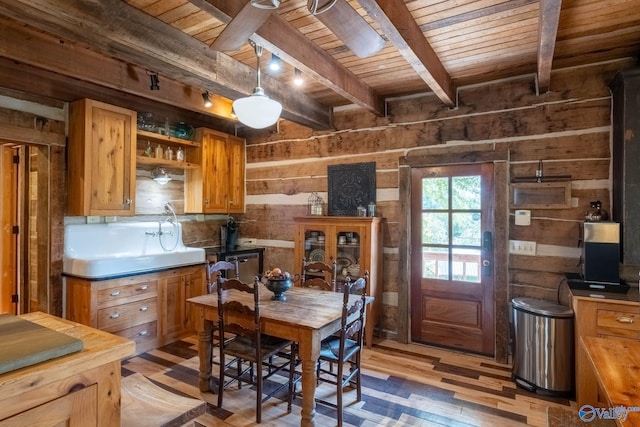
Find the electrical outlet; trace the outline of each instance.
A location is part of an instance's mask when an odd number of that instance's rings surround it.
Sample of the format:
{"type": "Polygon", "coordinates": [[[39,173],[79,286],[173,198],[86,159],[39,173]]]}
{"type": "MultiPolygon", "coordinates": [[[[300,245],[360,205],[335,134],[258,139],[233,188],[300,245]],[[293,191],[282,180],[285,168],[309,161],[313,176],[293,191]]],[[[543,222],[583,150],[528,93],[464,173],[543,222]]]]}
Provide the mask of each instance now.
{"type": "Polygon", "coordinates": [[[105,218],[105,222],[108,223],[113,223],[117,222],[117,217],[115,216],[106,216],[105,218]]]}
{"type": "Polygon", "coordinates": [[[87,216],[86,218],[87,224],[91,224],[100,223],[101,219],[101,217],[99,216],[87,216]]]}
{"type": "Polygon", "coordinates": [[[532,256],[536,256],[536,242],[532,241],[509,240],[509,253],[514,254],[532,256]]]}

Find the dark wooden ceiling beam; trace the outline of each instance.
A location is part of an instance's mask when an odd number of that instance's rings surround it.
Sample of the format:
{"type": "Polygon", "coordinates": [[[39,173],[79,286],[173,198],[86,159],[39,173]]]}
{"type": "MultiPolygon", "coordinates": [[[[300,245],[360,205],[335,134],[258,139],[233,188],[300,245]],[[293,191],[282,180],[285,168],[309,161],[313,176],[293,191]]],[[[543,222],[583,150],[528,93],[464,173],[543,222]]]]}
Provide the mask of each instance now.
{"type": "MultiPolygon", "coordinates": [[[[88,2],[81,0],[69,0],[62,2],[51,0],[0,0],[0,14],[73,42],[80,43],[100,52],[164,75],[195,88],[207,89],[211,92],[233,99],[252,93],[255,86],[255,70],[221,53],[213,51],[205,44],[170,26],[119,0],[102,0],[98,2],[88,2]]],[[[315,129],[326,129],[331,127],[331,110],[305,95],[292,90],[266,75],[261,84],[270,96],[281,101],[283,108],[282,117],[315,129]]],[[[73,67],[73,61],[69,59],[69,67],[73,67]]]]}
{"type": "Polygon", "coordinates": [[[403,1],[399,0],[359,0],[360,5],[365,9],[370,17],[377,22],[382,31],[440,100],[447,105],[452,106],[456,104],[455,90],[450,77],[434,50],[425,38],[423,33],[403,1]]]}
{"type": "MultiPolygon", "coordinates": [[[[299,31],[276,13],[272,13],[265,22],[250,39],[255,42],[262,45],[268,50],[275,53],[286,62],[301,70],[307,76],[314,79],[355,104],[379,115],[383,115],[383,100],[376,92],[331,56],[308,39],[299,31]]],[[[206,10],[213,8],[218,12],[217,17],[221,13],[226,14],[230,19],[237,16],[243,8],[245,1],[229,0],[188,0],[193,4],[206,10]]]]}
{"type": "Polygon", "coordinates": [[[550,78],[559,22],[562,0],[540,0],[540,8],[538,46],[537,70],[538,92],[540,94],[548,92],[550,87],[550,78]]]}

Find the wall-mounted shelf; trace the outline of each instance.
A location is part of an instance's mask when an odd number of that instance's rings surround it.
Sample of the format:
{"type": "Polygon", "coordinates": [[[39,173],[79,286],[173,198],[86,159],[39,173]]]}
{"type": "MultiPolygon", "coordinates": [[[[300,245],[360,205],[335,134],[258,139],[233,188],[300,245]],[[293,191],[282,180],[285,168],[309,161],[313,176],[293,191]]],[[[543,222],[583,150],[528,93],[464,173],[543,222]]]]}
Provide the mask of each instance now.
{"type": "Polygon", "coordinates": [[[562,181],[560,182],[523,182],[510,184],[510,208],[515,209],[565,209],[571,207],[571,181],[562,181]]]}
{"type": "Polygon", "coordinates": [[[181,169],[194,169],[200,166],[197,164],[184,161],[181,162],[173,160],[160,159],[152,157],[141,156],[137,156],[136,161],[137,165],[158,166],[166,168],[181,169]]]}
{"type": "Polygon", "coordinates": [[[199,147],[200,143],[196,141],[187,140],[146,131],[137,130],[137,136],[138,142],[145,142],[148,140],[153,143],[158,143],[166,145],[189,147],[199,147]]]}
{"type": "MultiPolygon", "coordinates": [[[[195,152],[200,146],[199,142],[188,140],[178,138],[146,131],[137,130],[137,151],[136,162],[137,166],[162,167],[176,169],[194,169],[200,166],[192,161],[197,157],[195,152]],[[159,158],[145,156],[144,152],[150,142],[153,151],[157,145],[163,146],[163,152],[170,146],[174,148],[179,146],[184,151],[185,161],[170,160],[159,158]]],[[[174,159],[176,154],[174,152],[174,159]]]]}

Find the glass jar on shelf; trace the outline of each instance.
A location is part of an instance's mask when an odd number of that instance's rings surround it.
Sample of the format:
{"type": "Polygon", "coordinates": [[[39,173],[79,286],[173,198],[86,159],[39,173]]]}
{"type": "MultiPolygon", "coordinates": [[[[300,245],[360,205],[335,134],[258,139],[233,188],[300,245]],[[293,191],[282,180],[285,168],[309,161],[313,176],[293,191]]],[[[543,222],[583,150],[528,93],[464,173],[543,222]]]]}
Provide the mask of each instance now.
{"type": "Polygon", "coordinates": [[[177,149],[176,156],[176,160],[180,162],[185,162],[184,151],[181,146],[177,149]]]}
{"type": "Polygon", "coordinates": [[[169,146],[165,151],[165,159],[168,160],[173,160],[173,150],[171,146],[169,146]]]}
{"type": "Polygon", "coordinates": [[[155,158],[159,159],[163,159],[164,157],[164,151],[161,145],[159,144],[158,143],[155,149],[155,158]]]}

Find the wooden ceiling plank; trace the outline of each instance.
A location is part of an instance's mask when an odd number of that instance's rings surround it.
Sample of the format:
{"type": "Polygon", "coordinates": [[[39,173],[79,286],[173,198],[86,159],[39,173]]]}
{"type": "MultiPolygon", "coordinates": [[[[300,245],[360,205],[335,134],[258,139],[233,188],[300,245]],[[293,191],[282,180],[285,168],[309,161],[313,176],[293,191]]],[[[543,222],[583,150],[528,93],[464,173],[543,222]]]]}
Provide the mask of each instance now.
{"type": "MultiPolygon", "coordinates": [[[[277,14],[272,13],[263,25],[250,37],[255,43],[263,45],[266,49],[278,55],[286,62],[298,68],[308,76],[321,83],[350,101],[378,115],[383,115],[383,101],[372,89],[357,78],[357,76],[343,66],[331,56],[307,38],[298,30],[277,14]]],[[[214,7],[220,12],[233,16],[239,11],[239,2],[235,1],[215,0],[206,0],[210,7],[214,7]]],[[[200,2],[204,0],[189,0],[200,2]]]]}
{"type": "Polygon", "coordinates": [[[361,5],[372,19],[377,22],[385,35],[396,47],[441,101],[447,105],[452,106],[456,104],[455,90],[450,77],[440,60],[425,38],[405,4],[402,0],[360,0],[361,5]]]}
{"type": "Polygon", "coordinates": [[[550,87],[550,81],[553,58],[558,29],[562,0],[540,0],[540,12],[538,42],[537,75],[538,85],[538,93],[542,94],[548,92],[550,87]]]}
{"type": "MultiPolygon", "coordinates": [[[[207,88],[212,92],[231,99],[251,94],[255,85],[255,70],[221,53],[213,51],[207,46],[184,33],[157,19],[150,19],[147,14],[119,0],[102,0],[98,2],[88,2],[81,0],[68,0],[63,3],[52,0],[0,0],[0,13],[22,22],[28,22],[34,27],[83,44],[132,64],[155,71],[193,87],[207,88]],[[224,63],[226,69],[220,70],[219,63],[224,63]]],[[[262,85],[272,97],[282,99],[283,110],[282,117],[316,129],[326,129],[331,127],[331,110],[304,94],[291,90],[266,75],[262,85]]]]}

